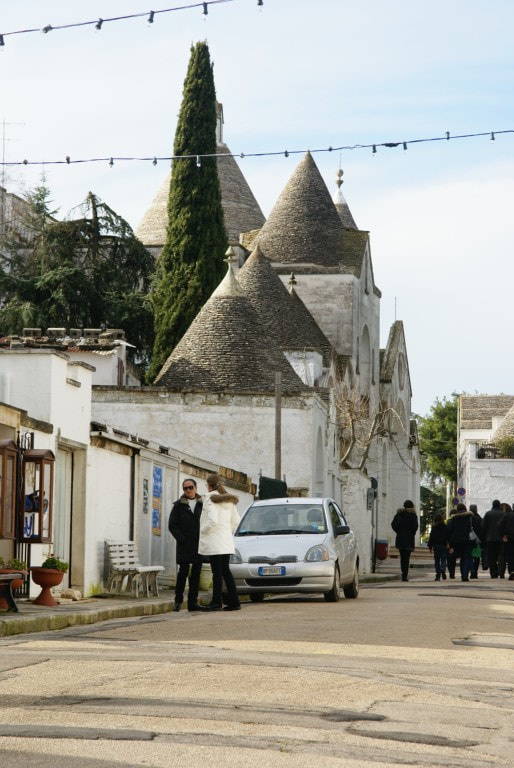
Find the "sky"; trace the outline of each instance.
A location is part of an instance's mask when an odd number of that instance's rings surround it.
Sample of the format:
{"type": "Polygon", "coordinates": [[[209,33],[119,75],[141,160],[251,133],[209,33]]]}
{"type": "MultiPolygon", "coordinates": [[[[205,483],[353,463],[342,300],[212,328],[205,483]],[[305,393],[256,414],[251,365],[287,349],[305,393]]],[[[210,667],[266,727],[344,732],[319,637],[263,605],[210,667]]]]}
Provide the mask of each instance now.
{"type": "MultiPolygon", "coordinates": [[[[381,347],[395,318],[404,322],[415,413],[426,415],[434,401],[458,393],[514,394],[514,356],[512,352],[514,217],[514,131],[514,50],[512,43],[514,4],[509,0],[286,0],[237,0],[209,5],[206,17],[201,6],[154,15],[154,24],[147,23],[148,5],[138,0],[17,0],[0,8],[2,92],[0,106],[2,161],[40,161],[46,165],[0,165],[0,184],[19,195],[36,186],[44,172],[58,216],[64,217],[92,191],[136,228],[170,167],[167,162],[109,162],[52,165],[52,160],[170,156],[191,44],[207,39],[213,63],[217,97],[224,107],[224,139],[233,153],[282,153],[272,156],[237,160],[266,217],[305,151],[309,148],[332,194],[339,164],[344,172],[343,192],[359,228],[369,231],[375,280],[381,291],[381,347]],[[12,35],[16,31],[139,13],[145,17],[74,28],[12,35]],[[378,151],[357,148],[331,152],[315,150],[375,143],[378,151]],[[444,137],[478,133],[484,136],[436,141],[414,141],[444,137]],[[403,142],[397,147],[381,147],[385,143],[403,142]]],[[[165,0],[152,10],[191,5],[187,0],[168,5],[165,0]]]]}

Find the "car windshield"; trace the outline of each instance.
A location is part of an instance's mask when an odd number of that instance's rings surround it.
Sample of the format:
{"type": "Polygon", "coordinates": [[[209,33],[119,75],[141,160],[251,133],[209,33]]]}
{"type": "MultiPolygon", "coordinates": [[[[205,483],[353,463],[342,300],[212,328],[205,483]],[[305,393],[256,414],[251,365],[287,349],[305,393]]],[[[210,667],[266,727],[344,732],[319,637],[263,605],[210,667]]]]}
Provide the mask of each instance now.
{"type": "Polygon", "coordinates": [[[327,529],[324,511],[321,504],[279,504],[262,506],[255,505],[250,507],[243,517],[235,535],[240,536],[309,533],[313,534],[326,533],[327,529]]]}

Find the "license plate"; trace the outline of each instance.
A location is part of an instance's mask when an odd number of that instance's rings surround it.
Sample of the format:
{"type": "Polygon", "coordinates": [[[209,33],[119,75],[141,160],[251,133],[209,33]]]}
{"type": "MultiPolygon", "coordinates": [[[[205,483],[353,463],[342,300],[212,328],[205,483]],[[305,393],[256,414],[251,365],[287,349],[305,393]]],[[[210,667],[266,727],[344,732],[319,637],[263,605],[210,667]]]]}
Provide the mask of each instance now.
{"type": "Polygon", "coordinates": [[[283,576],[286,572],[285,566],[262,566],[258,568],[258,576],[278,575],[283,576]]]}

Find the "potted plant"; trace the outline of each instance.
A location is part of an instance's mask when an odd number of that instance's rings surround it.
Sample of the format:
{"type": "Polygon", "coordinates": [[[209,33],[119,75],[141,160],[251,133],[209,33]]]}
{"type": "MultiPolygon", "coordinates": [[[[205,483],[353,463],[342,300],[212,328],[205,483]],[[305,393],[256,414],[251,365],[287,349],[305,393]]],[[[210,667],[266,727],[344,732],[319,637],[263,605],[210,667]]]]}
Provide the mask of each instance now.
{"type": "Polygon", "coordinates": [[[35,583],[42,588],[40,595],[33,601],[34,604],[52,607],[58,604],[51,592],[51,588],[59,585],[63,578],[64,574],[69,568],[69,564],[61,559],[52,554],[39,566],[32,566],[30,569],[32,578],[35,583]]]}
{"type": "MultiPolygon", "coordinates": [[[[22,572],[25,577],[28,573],[27,567],[25,562],[12,557],[6,561],[0,556],[0,573],[22,572]]],[[[11,585],[12,589],[17,589],[23,586],[23,578],[12,580],[11,585]]],[[[7,609],[8,607],[7,603],[4,598],[0,598],[0,609],[7,609]]]]}

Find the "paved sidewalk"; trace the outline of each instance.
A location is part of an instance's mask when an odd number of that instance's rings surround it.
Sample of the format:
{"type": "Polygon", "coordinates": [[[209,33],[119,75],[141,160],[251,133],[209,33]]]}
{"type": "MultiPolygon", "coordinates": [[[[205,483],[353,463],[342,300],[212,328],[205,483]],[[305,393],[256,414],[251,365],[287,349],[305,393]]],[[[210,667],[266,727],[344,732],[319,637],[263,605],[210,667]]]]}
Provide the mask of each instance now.
{"type": "Polygon", "coordinates": [[[154,598],[142,598],[136,599],[131,596],[126,597],[118,595],[93,597],[52,607],[34,605],[30,600],[17,599],[18,613],[0,611],[0,637],[18,634],[62,629],[73,626],[86,625],[118,618],[155,615],[171,611],[174,601],[174,590],[161,590],[161,596],[154,598]]]}

